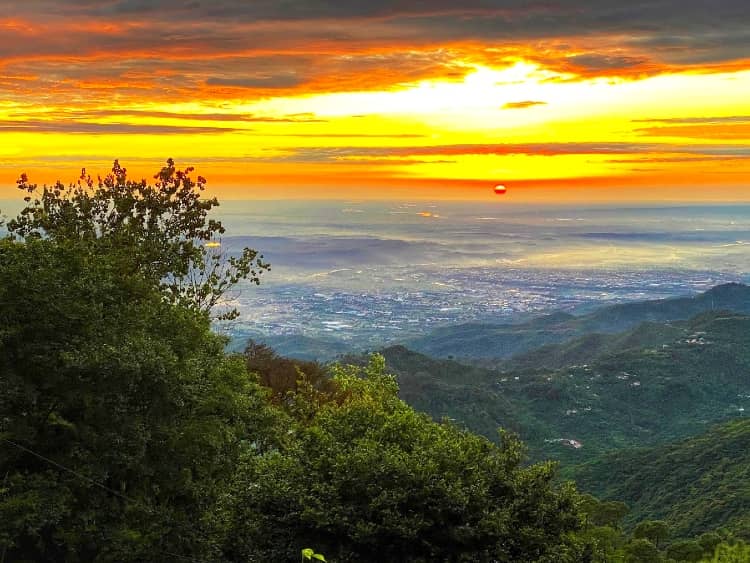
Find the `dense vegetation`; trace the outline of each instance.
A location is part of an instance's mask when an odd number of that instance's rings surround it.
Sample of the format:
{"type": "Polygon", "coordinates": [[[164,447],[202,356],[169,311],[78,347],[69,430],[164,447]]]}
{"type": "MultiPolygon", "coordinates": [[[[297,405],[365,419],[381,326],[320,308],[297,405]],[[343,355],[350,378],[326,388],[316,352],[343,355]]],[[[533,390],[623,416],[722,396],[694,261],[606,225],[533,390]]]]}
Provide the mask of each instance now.
{"type": "Polygon", "coordinates": [[[677,537],[688,537],[717,528],[717,524],[736,535],[750,540],[750,420],[737,420],[712,428],[698,436],[662,447],[617,451],[575,469],[575,477],[580,486],[600,496],[624,501],[632,508],[624,521],[630,525],[647,518],[665,520],[677,537]]]}
{"type": "Polygon", "coordinates": [[[541,349],[536,367],[531,353],[506,364],[503,370],[492,370],[463,364],[449,360],[436,360],[401,347],[392,347],[383,351],[390,370],[398,375],[403,398],[415,407],[438,418],[449,416],[472,430],[492,438],[498,426],[518,432],[529,446],[533,459],[553,458],[569,463],[580,463],[612,449],[663,443],[702,432],[711,424],[741,416],[750,398],[750,318],[730,312],[717,311],[702,314],[690,320],[663,324],[645,323],[623,334],[595,337],[598,346],[587,347],[588,338],[541,349]],[[583,446],[577,449],[561,439],[578,441],[583,446]],[[558,365],[570,357],[581,363],[558,365]]]}
{"type": "Polygon", "coordinates": [[[246,357],[224,354],[225,341],[210,330],[224,291],[241,278],[257,281],[268,265],[250,248],[235,256],[214,255],[211,243],[224,229],[206,215],[217,202],[199,197],[205,180],[194,181],[169,161],[151,184],[131,181],[116,162],[111,175],[95,184],[88,176],[68,189],[60,185],[40,189],[21,178],[27,206],[8,226],[9,235],[0,245],[0,561],[297,561],[303,548],[314,547],[331,561],[576,561],[599,560],[600,546],[583,534],[582,500],[569,485],[557,485],[552,464],[523,465],[523,449],[514,437],[505,434],[499,444],[415,412],[397,397],[398,387],[377,355],[366,368],[334,367],[326,377],[317,365],[288,363],[259,348],[249,348],[246,357]]]}
{"type": "Polygon", "coordinates": [[[595,559],[612,563],[743,563],[749,560],[750,549],[744,541],[735,537],[727,530],[711,531],[686,539],[676,537],[674,531],[667,522],[660,520],[641,520],[630,532],[625,532],[621,524],[622,516],[628,513],[628,506],[618,501],[600,501],[590,496],[585,496],[582,505],[586,521],[583,529],[579,534],[579,538],[589,545],[595,546],[595,559]]]}

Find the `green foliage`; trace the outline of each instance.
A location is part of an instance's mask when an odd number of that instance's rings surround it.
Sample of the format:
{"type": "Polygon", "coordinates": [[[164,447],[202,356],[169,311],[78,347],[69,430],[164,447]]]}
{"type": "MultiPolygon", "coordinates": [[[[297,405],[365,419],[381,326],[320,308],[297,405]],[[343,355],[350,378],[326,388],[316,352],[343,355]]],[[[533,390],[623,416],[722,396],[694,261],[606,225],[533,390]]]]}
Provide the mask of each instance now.
{"type": "Polygon", "coordinates": [[[722,541],[722,536],[716,532],[712,531],[713,532],[705,532],[699,536],[698,541],[702,548],[705,554],[713,554],[716,548],[722,541]]]}
{"type": "MultiPolygon", "coordinates": [[[[126,275],[136,271],[145,278],[161,285],[162,291],[174,301],[207,313],[219,303],[224,293],[243,278],[259,284],[261,274],[270,267],[255,250],[246,248],[237,256],[228,256],[203,243],[212,242],[225,231],[220,222],[208,218],[208,214],[219,201],[200,197],[207,181],[203,177],[191,178],[192,167],[179,171],[171,158],[167,163],[154,177],[156,184],[127,179],[127,170],[115,160],[111,173],[95,182],[83,169],[79,182],[66,187],[60,182],[53,186],[40,188],[30,182],[24,173],[17,183],[27,205],[7,226],[11,235],[22,240],[44,237],[52,240],[84,243],[94,251],[118,259],[118,270],[126,275]]],[[[234,309],[219,315],[223,318],[232,318],[237,314],[234,309]]]]}
{"type": "Polygon", "coordinates": [[[667,523],[661,520],[645,520],[637,524],[633,531],[633,538],[644,538],[649,540],[658,548],[662,542],[670,536],[670,531],[667,523]]]}
{"type": "Polygon", "coordinates": [[[622,517],[628,510],[624,503],[610,502],[602,502],[590,495],[582,494],[579,498],[579,507],[584,516],[584,527],[578,534],[579,539],[586,545],[591,546],[591,561],[605,563],[618,562],[622,561],[623,553],[622,549],[628,540],[620,528],[620,521],[622,517]]]}
{"type": "MultiPolygon", "coordinates": [[[[630,505],[631,511],[625,521],[630,525],[647,518],[664,519],[672,529],[675,537],[689,537],[724,526],[731,532],[745,538],[750,534],[750,517],[747,510],[750,501],[750,420],[738,420],[713,427],[699,436],[664,446],[616,452],[575,469],[576,480],[582,488],[604,498],[622,500],[630,505]]],[[[717,535],[707,535],[700,540],[709,553],[720,539],[717,535]]]]}
{"type": "Polygon", "coordinates": [[[233,559],[284,560],[293,558],[303,544],[314,544],[337,561],[432,561],[436,560],[577,561],[583,547],[568,535],[580,526],[575,493],[568,487],[554,487],[554,469],[549,463],[522,468],[522,448],[516,439],[504,434],[500,447],[446,423],[434,423],[399,400],[395,380],[384,372],[383,358],[376,355],[367,367],[338,366],[333,369],[334,391],[323,395],[311,389],[306,398],[304,390],[290,409],[297,421],[284,448],[246,459],[235,485],[230,512],[236,517],[233,527],[241,535],[230,538],[233,559]]]}
{"type": "Polygon", "coordinates": [[[659,563],[663,560],[657,547],[651,542],[644,538],[632,540],[625,548],[625,563],[659,563]]]}
{"type": "Polygon", "coordinates": [[[674,543],[667,547],[665,554],[667,559],[685,563],[698,562],[703,558],[704,551],[700,543],[694,540],[682,540],[674,543]]]}
{"type": "Polygon", "coordinates": [[[736,542],[738,543],[731,544],[723,543],[718,545],[712,558],[704,559],[701,563],[747,563],[750,559],[750,546],[749,546],[743,542],[736,542]]]}
{"type": "Polygon", "coordinates": [[[275,441],[278,413],[269,408],[266,390],[251,380],[241,359],[224,356],[224,340],[211,332],[209,316],[201,305],[170,297],[172,291],[163,278],[184,273],[188,261],[199,255],[187,240],[205,235],[216,226],[203,225],[202,209],[187,192],[184,175],[179,186],[171,181],[173,171],[163,171],[160,189],[138,191],[124,180],[124,173],[91,196],[76,188],[71,193],[49,188],[10,225],[15,238],[0,241],[0,540],[0,551],[8,561],[165,561],[183,557],[217,559],[224,532],[218,503],[227,489],[241,455],[268,448],[275,441]]]}
{"type": "Polygon", "coordinates": [[[311,561],[316,560],[325,562],[326,561],[325,557],[321,554],[315,553],[313,549],[309,548],[306,548],[301,550],[302,557],[302,561],[311,561]]]}
{"type": "Polygon", "coordinates": [[[595,526],[602,526],[614,528],[619,527],[621,519],[628,513],[629,509],[627,505],[621,502],[613,501],[601,501],[590,495],[586,494],[581,495],[581,507],[587,518],[587,521],[595,526]]]}
{"type": "Polygon", "coordinates": [[[714,312],[664,327],[664,339],[654,338],[655,325],[641,326],[621,338],[636,342],[670,342],[663,345],[648,344],[616,353],[609,351],[586,362],[559,369],[512,369],[499,371],[464,365],[454,361],[436,360],[400,347],[392,347],[383,351],[389,367],[399,378],[403,399],[437,419],[447,416],[492,439],[498,426],[517,432],[528,445],[531,459],[558,459],[566,465],[582,463],[610,450],[664,443],[705,431],[706,425],[742,415],[743,396],[748,394],[746,375],[750,367],[750,318],[726,312],[714,312]],[[561,438],[578,440],[584,446],[579,449],[570,448],[561,438]]]}

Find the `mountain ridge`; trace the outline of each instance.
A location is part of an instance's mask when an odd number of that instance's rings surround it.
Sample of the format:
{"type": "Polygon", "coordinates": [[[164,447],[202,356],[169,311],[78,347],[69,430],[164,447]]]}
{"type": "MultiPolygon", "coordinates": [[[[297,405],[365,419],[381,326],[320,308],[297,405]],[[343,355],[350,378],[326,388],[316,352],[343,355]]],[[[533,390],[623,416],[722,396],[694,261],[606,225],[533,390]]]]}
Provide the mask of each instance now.
{"type": "Polygon", "coordinates": [[[734,282],[716,286],[702,293],[692,296],[606,305],[586,314],[578,316],[557,312],[514,324],[471,323],[442,327],[424,336],[408,340],[403,343],[409,348],[432,356],[457,358],[473,360],[504,359],[550,344],[556,344],[591,332],[614,333],[626,330],[646,321],[663,322],[688,319],[700,313],[715,310],[730,310],[742,313],[750,313],[750,286],[734,282]]]}
{"type": "Polygon", "coordinates": [[[498,426],[518,432],[527,444],[534,459],[551,458],[576,464],[616,448],[651,445],[701,433],[708,425],[740,416],[744,408],[750,408],[750,317],[731,312],[714,311],[700,314],[692,319],[665,324],[645,323],[623,335],[615,336],[614,340],[630,340],[640,344],[624,350],[604,348],[589,356],[580,355],[577,363],[550,367],[543,356],[538,367],[530,364],[502,369],[490,369],[453,360],[433,358],[401,346],[382,349],[389,370],[397,375],[403,400],[436,418],[449,417],[490,438],[496,438],[498,426]],[[565,440],[575,440],[583,444],[583,449],[574,451],[566,447],[565,440]]]}

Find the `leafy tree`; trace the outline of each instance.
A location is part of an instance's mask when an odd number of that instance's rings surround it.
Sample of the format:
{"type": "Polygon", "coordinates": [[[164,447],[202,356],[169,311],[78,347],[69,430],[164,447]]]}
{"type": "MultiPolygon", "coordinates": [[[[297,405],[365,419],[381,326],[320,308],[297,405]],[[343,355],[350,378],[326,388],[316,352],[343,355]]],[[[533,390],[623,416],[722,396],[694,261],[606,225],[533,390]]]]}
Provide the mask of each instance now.
{"type": "Polygon", "coordinates": [[[665,551],[665,554],[667,558],[683,563],[698,562],[703,558],[703,549],[700,543],[694,540],[683,540],[672,543],[665,551]]]}
{"type": "Polygon", "coordinates": [[[627,541],[620,526],[620,520],[627,512],[627,506],[619,502],[609,501],[603,502],[588,494],[580,495],[579,506],[584,518],[584,528],[578,535],[585,543],[593,546],[593,561],[608,563],[618,562],[622,560],[622,549],[627,541]]]}
{"type": "Polygon", "coordinates": [[[644,538],[638,538],[632,540],[625,548],[625,563],[660,563],[662,558],[658,549],[652,542],[644,538]]]}
{"type": "Polygon", "coordinates": [[[622,520],[629,510],[627,504],[617,501],[601,501],[589,494],[586,494],[581,496],[581,508],[586,516],[587,522],[596,526],[606,526],[614,528],[619,528],[622,520]]]}
{"type": "Polygon", "coordinates": [[[297,421],[287,443],[280,449],[246,459],[238,475],[228,512],[235,515],[227,550],[233,560],[292,560],[303,546],[313,545],[328,557],[341,561],[555,561],[581,561],[585,548],[569,534],[581,527],[574,491],[567,486],[558,489],[553,485],[554,469],[549,463],[522,468],[522,448],[515,439],[504,434],[501,447],[446,423],[435,423],[398,399],[396,380],[385,374],[383,357],[374,356],[368,367],[334,367],[334,390],[323,394],[310,386],[299,390],[290,409],[297,421]]]}
{"type": "MultiPolygon", "coordinates": [[[[226,256],[216,249],[216,239],[226,231],[220,222],[208,217],[208,213],[219,204],[217,198],[201,198],[207,180],[199,175],[195,181],[191,177],[194,168],[177,169],[173,160],[168,158],[166,165],[154,176],[155,184],[127,179],[127,170],[115,160],[111,173],[95,182],[83,169],[78,182],[65,187],[61,182],[40,189],[36,184],[31,184],[24,173],[16,183],[25,194],[26,207],[8,225],[9,233],[21,240],[43,237],[58,241],[74,241],[97,247],[102,252],[119,259],[122,274],[137,272],[160,286],[172,300],[207,313],[217,305],[226,291],[243,278],[258,284],[262,273],[271,268],[256,251],[245,247],[238,256],[226,256]]],[[[229,318],[236,316],[236,310],[229,310],[220,316],[229,318]]]]}
{"type": "Polygon", "coordinates": [[[713,555],[717,546],[722,542],[722,536],[716,532],[705,532],[699,536],[698,540],[705,554],[713,555]]]}
{"type": "MultiPolygon", "coordinates": [[[[275,441],[277,413],[268,407],[267,392],[249,377],[242,359],[224,356],[224,340],[212,333],[206,303],[178,293],[171,284],[199,261],[202,251],[192,241],[215,231],[202,214],[206,207],[188,192],[185,176],[166,169],[157,188],[133,187],[116,168],[117,178],[107,179],[94,195],[76,187],[71,192],[45,188],[42,198],[28,207],[8,226],[13,237],[0,241],[0,536],[0,554],[8,561],[168,561],[187,557],[210,560],[218,557],[223,531],[219,505],[241,455],[268,448],[275,441]]],[[[223,288],[209,281],[215,291],[223,288]]]]}
{"type": "Polygon", "coordinates": [[[273,349],[266,345],[250,340],[246,346],[244,354],[248,370],[259,375],[261,383],[272,391],[274,399],[281,401],[290,393],[296,392],[301,385],[310,385],[321,391],[332,390],[332,382],[324,366],[316,362],[295,360],[279,357],[273,349]]]}
{"type": "Polygon", "coordinates": [[[670,531],[667,523],[661,520],[648,520],[641,522],[634,528],[633,533],[634,538],[644,538],[649,540],[658,548],[661,542],[668,538],[670,534],[670,531]]]}
{"type": "Polygon", "coordinates": [[[741,541],[733,544],[722,543],[717,546],[713,557],[709,559],[704,559],[703,563],[745,563],[750,560],[750,546],[741,541]]]}

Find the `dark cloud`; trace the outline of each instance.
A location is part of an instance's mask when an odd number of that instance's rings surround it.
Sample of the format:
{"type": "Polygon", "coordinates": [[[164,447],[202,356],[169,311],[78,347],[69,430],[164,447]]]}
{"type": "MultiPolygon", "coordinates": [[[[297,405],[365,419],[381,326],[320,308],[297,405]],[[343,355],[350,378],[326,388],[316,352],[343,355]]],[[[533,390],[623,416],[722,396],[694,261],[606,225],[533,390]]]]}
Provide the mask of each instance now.
{"type": "Polygon", "coordinates": [[[169,100],[211,98],[213,91],[242,90],[235,95],[249,98],[276,95],[277,91],[300,89],[311,92],[387,89],[434,77],[461,79],[475,63],[501,66],[520,57],[578,76],[639,76],[712,65],[746,65],[750,55],[750,11],[745,0],[661,0],[626,2],[619,0],[571,0],[562,2],[515,0],[352,0],[337,2],[327,0],[27,0],[23,2],[0,2],[0,98],[18,102],[43,90],[48,97],[66,99],[84,87],[90,100],[108,100],[113,82],[121,95],[149,91],[149,97],[169,100]]]}
{"type": "Polygon", "coordinates": [[[567,59],[573,66],[598,71],[617,69],[626,69],[639,66],[648,63],[648,59],[640,57],[636,57],[617,55],[610,55],[593,53],[585,54],[568,57],[567,59]]]}
{"type": "MultiPolygon", "coordinates": [[[[29,0],[22,3],[4,3],[0,8],[0,17],[27,18],[33,21],[102,22],[117,28],[133,20],[142,25],[120,35],[109,29],[91,37],[97,45],[138,44],[148,48],[156,44],[209,49],[274,48],[284,44],[306,43],[313,45],[324,40],[355,48],[376,41],[382,43],[439,44],[462,40],[474,40],[499,43],[569,37],[578,42],[582,37],[615,36],[627,46],[640,48],[651,56],[681,63],[732,60],[748,57],[750,50],[750,11],[745,0],[654,0],[647,2],[623,2],[619,0],[578,0],[562,2],[507,0],[465,0],[460,3],[446,0],[392,0],[388,1],[352,0],[341,2],[302,0],[214,0],[210,1],[150,0],[29,0]]],[[[606,56],[582,54],[592,66],[610,68],[618,62],[631,65],[639,58],[627,54],[606,56]]],[[[0,48],[33,49],[35,45],[6,42],[0,48]]],[[[57,37],[46,37],[44,43],[77,39],[62,33],[57,37]]]]}
{"type": "Polygon", "coordinates": [[[237,88],[268,89],[291,88],[303,84],[306,80],[299,76],[292,74],[281,74],[274,76],[244,77],[242,76],[228,78],[226,77],[210,77],[206,80],[206,84],[210,86],[221,86],[237,88]]]}

